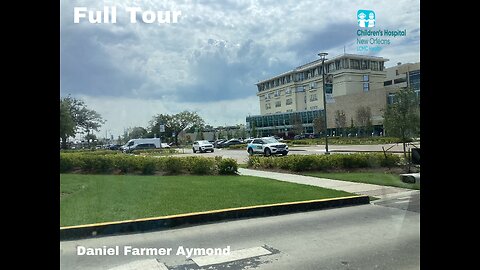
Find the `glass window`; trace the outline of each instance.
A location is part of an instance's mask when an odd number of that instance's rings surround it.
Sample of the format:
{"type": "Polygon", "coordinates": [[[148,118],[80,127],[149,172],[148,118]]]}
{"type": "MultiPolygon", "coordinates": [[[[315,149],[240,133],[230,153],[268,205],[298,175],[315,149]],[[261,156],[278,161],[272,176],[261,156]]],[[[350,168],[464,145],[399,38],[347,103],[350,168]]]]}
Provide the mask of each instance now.
{"type": "Polygon", "coordinates": [[[310,96],[310,101],[314,101],[318,100],[317,95],[318,94],[313,94],[311,95],[310,96]]]}
{"type": "Polygon", "coordinates": [[[369,75],[363,75],[363,82],[368,82],[369,80],[369,75]]]}
{"type": "Polygon", "coordinates": [[[392,85],[392,80],[388,80],[390,81],[386,81],[384,82],[384,86],[392,85]]]}
{"type": "Polygon", "coordinates": [[[290,98],[288,99],[286,99],[286,105],[291,105],[292,103],[292,99],[290,98]]]}
{"type": "Polygon", "coordinates": [[[275,107],[280,107],[281,105],[281,101],[276,101],[275,103],[275,107]]]}
{"type": "Polygon", "coordinates": [[[365,83],[363,83],[363,91],[365,92],[369,91],[369,83],[367,82],[365,83]]]}
{"type": "Polygon", "coordinates": [[[271,108],[271,104],[270,103],[266,103],[265,106],[265,107],[267,110],[271,108]]]}

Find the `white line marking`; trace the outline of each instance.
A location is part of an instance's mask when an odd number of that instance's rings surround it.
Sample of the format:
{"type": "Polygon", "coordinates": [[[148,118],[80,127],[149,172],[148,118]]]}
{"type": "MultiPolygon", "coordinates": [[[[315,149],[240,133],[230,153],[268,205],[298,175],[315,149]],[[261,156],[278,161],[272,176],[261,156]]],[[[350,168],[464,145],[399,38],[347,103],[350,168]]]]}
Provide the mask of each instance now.
{"type": "Polygon", "coordinates": [[[168,269],[163,263],[159,263],[156,259],[149,259],[147,260],[141,260],[132,262],[112,268],[108,269],[111,270],[168,270],[168,269]]]}
{"type": "Polygon", "coordinates": [[[397,201],[392,203],[397,203],[395,204],[400,203],[405,203],[409,202],[409,200],[406,200],[402,201],[397,201]]]}
{"type": "Polygon", "coordinates": [[[262,247],[253,247],[255,248],[250,248],[231,251],[229,255],[220,255],[204,256],[192,258],[193,261],[200,267],[208,265],[217,264],[234,261],[248,258],[271,254],[271,252],[262,247]]]}

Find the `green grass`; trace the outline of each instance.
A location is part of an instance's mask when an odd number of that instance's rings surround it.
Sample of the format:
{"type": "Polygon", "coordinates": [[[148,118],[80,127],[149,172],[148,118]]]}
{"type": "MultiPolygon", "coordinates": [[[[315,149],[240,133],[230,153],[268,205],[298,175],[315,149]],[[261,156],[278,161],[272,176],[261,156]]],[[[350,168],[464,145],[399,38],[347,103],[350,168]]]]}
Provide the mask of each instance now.
{"type": "Polygon", "coordinates": [[[314,172],[308,173],[302,173],[305,175],[317,177],[355,182],[374,184],[378,185],[398,187],[402,188],[415,189],[420,190],[420,183],[411,184],[402,182],[398,174],[394,174],[381,172],[358,172],[336,173],[314,172]]]}
{"type": "Polygon", "coordinates": [[[60,226],[67,226],[152,217],[203,211],[228,208],[266,204],[338,197],[355,195],[345,192],[249,176],[148,176],[126,175],[100,175],[60,174],[60,226]]]}

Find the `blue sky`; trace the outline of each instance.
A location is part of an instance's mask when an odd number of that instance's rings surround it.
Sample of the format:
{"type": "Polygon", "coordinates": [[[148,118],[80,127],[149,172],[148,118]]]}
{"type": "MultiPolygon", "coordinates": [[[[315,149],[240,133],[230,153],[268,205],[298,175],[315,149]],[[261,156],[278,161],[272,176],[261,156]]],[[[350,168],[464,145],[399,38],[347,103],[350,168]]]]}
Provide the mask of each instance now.
{"type": "Polygon", "coordinates": [[[356,54],[356,32],[358,28],[356,14],[359,9],[375,10],[376,16],[376,29],[407,30],[407,37],[391,39],[392,43],[373,55],[389,58],[386,67],[401,63],[420,61],[420,0],[383,1],[357,1],[285,0],[281,1],[233,0],[194,0],[176,1],[170,0],[148,1],[137,0],[125,1],[61,1],[61,49],[60,53],[61,69],[61,96],[71,95],[83,99],[89,107],[100,113],[107,121],[96,136],[112,135],[116,138],[125,128],[137,126],[146,127],[154,115],[162,113],[173,114],[184,110],[197,111],[210,125],[243,124],[246,116],[260,113],[255,83],[261,80],[317,59],[317,52],[326,51],[332,57],[346,52],[356,54]],[[183,13],[176,24],[132,24],[124,10],[126,6],[158,11],[179,10],[183,13]],[[90,24],[86,19],[77,24],[73,23],[74,7],[83,7],[93,10],[103,10],[104,6],[117,6],[117,24],[90,24]]]}

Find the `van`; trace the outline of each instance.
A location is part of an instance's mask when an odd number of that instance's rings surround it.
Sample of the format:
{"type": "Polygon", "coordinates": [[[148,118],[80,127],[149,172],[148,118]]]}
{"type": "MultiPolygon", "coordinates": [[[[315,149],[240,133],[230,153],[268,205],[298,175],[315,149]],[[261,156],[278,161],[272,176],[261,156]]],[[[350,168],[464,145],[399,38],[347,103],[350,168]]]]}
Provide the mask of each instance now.
{"type": "MultiPolygon", "coordinates": [[[[153,148],[161,148],[161,145],[160,138],[143,138],[139,139],[133,139],[129,140],[126,144],[122,146],[122,151],[125,152],[130,152],[138,148],[139,145],[152,144],[156,147],[153,148]]],[[[154,147],[152,146],[151,146],[152,148],[154,147]]]]}

